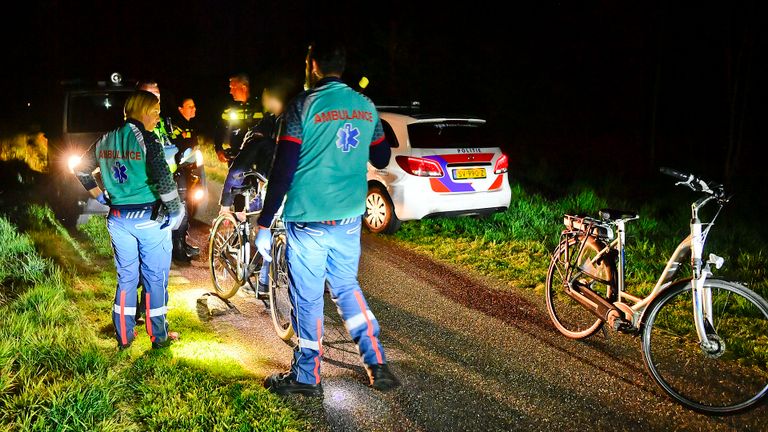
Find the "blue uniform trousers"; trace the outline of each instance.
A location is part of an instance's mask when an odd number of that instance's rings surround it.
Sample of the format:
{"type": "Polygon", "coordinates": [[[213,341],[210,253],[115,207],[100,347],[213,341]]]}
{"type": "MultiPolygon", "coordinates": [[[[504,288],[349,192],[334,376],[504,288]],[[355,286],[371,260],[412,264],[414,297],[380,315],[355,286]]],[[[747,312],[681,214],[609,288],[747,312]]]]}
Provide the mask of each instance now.
{"type": "Polygon", "coordinates": [[[290,286],[289,292],[292,305],[292,324],[298,336],[298,345],[294,352],[292,371],[300,383],[315,384],[320,382],[320,366],[322,353],[323,321],[323,299],[325,280],[329,282],[332,298],[336,305],[348,331],[356,344],[364,364],[369,365],[386,363],[383,347],[379,341],[379,325],[374,315],[369,309],[357,279],[361,247],[360,242],[361,216],[337,221],[304,223],[300,222],[286,222],[287,240],[287,258],[290,286]]]}
{"type": "Polygon", "coordinates": [[[152,342],[164,342],[168,336],[168,328],[166,319],[168,295],[167,286],[171,260],[172,245],[170,228],[160,229],[160,224],[151,219],[152,205],[127,209],[111,209],[107,221],[108,229],[111,239],[117,273],[117,286],[113,309],[113,318],[118,344],[124,346],[130,344],[134,338],[134,330],[137,307],[137,288],[140,278],[144,288],[144,297],[142,301],[146,318],[146,330],[152,342]]]}

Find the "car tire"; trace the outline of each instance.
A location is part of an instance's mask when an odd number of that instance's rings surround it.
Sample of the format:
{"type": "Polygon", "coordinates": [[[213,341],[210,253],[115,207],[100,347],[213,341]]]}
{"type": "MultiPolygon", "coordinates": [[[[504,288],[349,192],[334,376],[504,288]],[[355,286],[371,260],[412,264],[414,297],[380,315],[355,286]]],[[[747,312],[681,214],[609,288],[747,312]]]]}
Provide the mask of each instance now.
{"type": "Polygon", "coordinates": [[[397,231],[401,225],[401,221],[397,218],[392,200],[384,187],[380,185],[370,185],[366,199],[366,210],[363,219],[364,224],[369,231],[373,233],[391,234],[397,231]]]}

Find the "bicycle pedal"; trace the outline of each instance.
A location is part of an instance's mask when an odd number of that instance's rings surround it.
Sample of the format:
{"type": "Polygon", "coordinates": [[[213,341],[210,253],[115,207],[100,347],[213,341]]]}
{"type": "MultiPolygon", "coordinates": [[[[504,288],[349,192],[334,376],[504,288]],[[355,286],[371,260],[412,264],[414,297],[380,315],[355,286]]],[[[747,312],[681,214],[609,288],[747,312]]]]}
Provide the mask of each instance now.
{"type": "Polygon", "coordinates": [[[611,326],[614,331],[625,333],[631,332],[633,328],[631,323],[622,318],[617,317],[616,319],[611,322],[611,326]]]}

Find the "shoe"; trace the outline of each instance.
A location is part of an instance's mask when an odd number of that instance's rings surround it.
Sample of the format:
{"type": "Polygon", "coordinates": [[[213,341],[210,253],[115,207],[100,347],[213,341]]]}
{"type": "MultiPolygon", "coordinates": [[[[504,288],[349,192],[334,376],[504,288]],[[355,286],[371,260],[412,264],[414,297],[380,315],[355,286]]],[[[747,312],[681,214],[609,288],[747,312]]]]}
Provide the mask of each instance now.
{"type": "Polygon", "coordinates": [[[173,241],[172,259],[175,261],[183,262],[187,263],[191,262],[191,257],[187,254],[185,250],[184,243],[181,238],[175,237],[173,241]]]}
{"type": "Polygon", "coordinates": [[[183,248],[179,248],[179,249],[174,248],[173,252],[172,253],[172,260],[187,263],[191,262],[192,258],[184,252],[183,248]]]}
{"type": "Polygon", "coordinates": [[[268,284],[265,284],[261,282],[258,282],[258,285],[257,298],[261,300],[268,300],[269,298],[269,288],[268,284]]]}
{"type": "Polygon", "coordinates": [[[142,314],[135,317],[135,325],[138,326],[144,326],[146,321],[145,320],[144,314],[142,314]]]}
{"type": "MultiPolygon", "coordinates": [[[[132,344],[133,340],[135,340],[138,335],[138,331],[136,327],[134,327],[133,334],[133,339],[125,345],[118,343],[118,350],[121,351],[128,349],[132,344]]],[[[142,320],[143,321],[143,317],[140,317],[142,320]]],[[[138,322],[138,317],[137,320],[138,322]]]]}
{"type": "Polygon", "coordinates": [[[297,382],[295,375],[291,372],[284,372],[282,373],[274,374],[266,378],[264,384],[265,388],[269,391],[281,395],[300,394],[312,397],[323,397],[323,391],[322,384],[306,384],[297,382]]]}
{"type": "Polygon", "coordinates": [[[400,386],[401,384],[397,377],[390,371],[387,364],[370,365],[366,368],[369,376],[370,386],[380,391],[388,391],[400,386]]]}
{"type": "Polygon", "coordinates": [[[169,347],[173,343],[178,340],[179,340],[180,336],[178,332],[168,332],[168,336],[166,340],[161,342],[152,342],[152,349],[161,349],[169,347]]]}
{"type": "Polygon", "coordinates": [[[201,250],[197,247],[189,244],[185,241],[183,242],[182,243],[184,252],[189,256],[191,257],[195,257],[199,255],[201,250]]]}

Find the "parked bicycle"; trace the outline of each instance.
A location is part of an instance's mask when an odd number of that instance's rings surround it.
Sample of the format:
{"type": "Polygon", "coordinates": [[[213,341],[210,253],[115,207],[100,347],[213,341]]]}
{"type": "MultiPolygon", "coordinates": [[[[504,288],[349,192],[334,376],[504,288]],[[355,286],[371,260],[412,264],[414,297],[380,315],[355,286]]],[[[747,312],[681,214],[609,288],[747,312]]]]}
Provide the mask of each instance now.
{"type": "MultiPolygon", "coordinates": [[[[247,284],[254,292],[258,292],[258,276],[264,261],[252,242],[255,238],[256,230],[255,221],[261,210],[250,211],[246,208],[242,213],[222,213],[214,220],[209,240],[209,264],[214,288],[219,297],[227,299],[235,295],[239,289],[247,284]]],[[[268,298],[261,298],[269,309],[276,334],[288,343],[294,334],[290,319],[291,305],[288,293],[288,270],[285,256],[286,246],[285,228],[278,212],[271,227],[272,237],[272,260],[269,265],[269,291],[268,298]]],[[[233,194],[243,196],[246,206],[259,196],[263,202],[266,192],[267,178],[255,171],[249,171],[242,174],[244,186],[233,189],[233,194]]]]}
{"type": "Polygon", "coordinates": [[[677,247],[652,291],[644,299],[625,292],[625,264],[626,223],[640,218],[635,212],[608,209],[600,210],[600,219],[565,215],[560,242],[553,254],[546,279],[546,306],[556,329],[571,339],[582,339],[593,335],[606,323],[615,331],[640,335],[644,363],[654,381],[675,401],[693,410],[712,415],[730,415],[751,409],[766,401],[768,392],[768,365],[755,360],[755,342],[768,339],[768,302],[742,284],[713,278],[712,267],[719,269],[725,260],[711,253],[706,261],[702,255],[708,235],[722,209],[729,199],[721,185],[663,167],[661,172],[677,179],[678,183],[704,195],[691,205],[690,234],[677,247]],[[701,222],[699,211],[710,202],[719,206],[710,222],[701,222]],[[692,277],[675,279],[681,266],[690,257],[692,277]]]}

